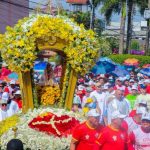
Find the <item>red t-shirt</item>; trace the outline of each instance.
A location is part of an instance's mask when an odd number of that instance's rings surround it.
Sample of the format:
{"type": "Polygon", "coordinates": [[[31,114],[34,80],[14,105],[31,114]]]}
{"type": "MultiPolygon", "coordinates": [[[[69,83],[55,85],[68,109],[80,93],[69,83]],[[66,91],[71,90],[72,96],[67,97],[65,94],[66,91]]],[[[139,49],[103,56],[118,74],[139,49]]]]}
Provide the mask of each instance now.
{"type": "Polygon", "coordinates": [[[77,150],[94,150],[94,148],[96,144],[95,142],[98,137],[100,134],[100,132],[102,128],[102,126],[101,126],[97,129],[92,128],[86,123],[88,122],[85,122],[76,127],[73,133],[72,137],[75,141],[79,141],[78,142],[76,149],[77,150]]]}
{"type": "Polygon", "coordinates": [[[150,85],[147,85],[146,91],[149,95],[150,93],[150,85]]]}
{"type": "Polygon", "coordinates": [[[114,129],[110,126],[106,127],[96,141],[97,145],[97,149],[96,147],[95,150],[125,150],[125,149],[127,145],[127,133],[123,131],[114,129]]]}
{"type": "Polygon", "coordinates": [[[18,99],[13,100],[16,102],[20,110],[21,108],[22,110],[22,100],[20,99],[16,100],[18,99]]]}

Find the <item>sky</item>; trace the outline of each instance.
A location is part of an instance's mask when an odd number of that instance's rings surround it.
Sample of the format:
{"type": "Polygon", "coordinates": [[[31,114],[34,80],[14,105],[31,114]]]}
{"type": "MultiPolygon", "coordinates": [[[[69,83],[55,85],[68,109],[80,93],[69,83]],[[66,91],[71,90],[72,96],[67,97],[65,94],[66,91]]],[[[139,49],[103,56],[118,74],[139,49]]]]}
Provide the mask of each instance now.
{"type": "MultiPolygon", "coordinates": [[[[35,3],[46,4],[48,3],[46,2],[50,0],[29,0],[30,4],[29,3],[30,7],[34,7],[35,8],[41,6],[39,4],[35,4],[35,3]]],[[[53,5],[57,5],[58,2],[62,5],[64,9],[69,9],[69,4],[65,2],[67,1],[65,0],[51,0],[53,5]]],[[[133,18],[135,23],[136,22],[144,21],[144,19],[145,18],[141,17],[140,13],[136,13],[133,18]]],[[[116,14],[113,14],[112,21],[113,22],[120,22],[120,15],[116,14]]],[[[101,19],[104,19],[104,17],[101,13],[100,15],[100,9],[101,5],[100,7],[96,9],[96,16],[101,19]]]]}

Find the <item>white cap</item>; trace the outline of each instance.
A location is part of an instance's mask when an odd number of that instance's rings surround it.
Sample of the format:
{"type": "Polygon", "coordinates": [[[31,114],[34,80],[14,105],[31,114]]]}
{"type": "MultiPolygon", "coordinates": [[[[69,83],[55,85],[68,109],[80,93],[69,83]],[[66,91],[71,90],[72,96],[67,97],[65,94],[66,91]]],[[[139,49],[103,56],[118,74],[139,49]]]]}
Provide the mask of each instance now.
{"type": "Polygon", "coordinates": [[[145,78],[144,83],[150,83],[150,79],[146,79],[145,78]]]}
{"type": "Polygon", "coordinates": [[[142,120],[149,120],[150,122],[150,113],[146,113],[142,115],[142,120]]]}
{"type": "Polygon", "coordinates": [[[19,90],[18,90],[13,94],[20,95],[21,95],[21,91],[19,90]]]}
{"type": "Polygon", "coordinates": [[[132,79],[130,79],[129,82],[136,82],[132,79]]]}
{"type": "Polygon", "coordinates": [[[87,114],[88,118],[90,116],[96,117],[99,117],[100,115],[96,109],[91,109],[87,114]]]}
{"type": "Polygon", "coordinates": [[[143,81],[139,81],[138,84],[144,84],[144,82],[143,81]]]}
{"type": "Polygon", "coordinates": [[[79,85],[78,88],[78,90],[82,90],[86,88],[85,87],[81,85],[79,85]]]}
{"type": "Polygon", "coordinates": [[[143,104],[147,105],[147,101],[143,100],[139,100],[138,103],[139,104],[143,104]]]}
{"type": "Polygon", "coordinates": [[[0,99],[0,104],[7,104],[7,101],[2,99],[0,99]]]}
{"type": "Polygon", "coordinates": [[[11,80],[10,83],[11,84],[16,84],[16,81],[15,80],[11,80]]]}
{"type": "Polygon", "coordinates": [[[135,85],[133,85],[131,89],[132,90],[138,90],[137,86],[135,85]]]}
{"type": "Polygon", "coordinates": [[[136,114],[145,114],[146,112],[146,108],[144,107],[137,107],[136,112],[136,114]]]}
{"type": "Polygon", "coordinates": [[[118,111],[114,111],[111,115],[111,119],[122,118],[122,119],[126,117],[127,116],[122,114],[118,111]]]}
{"type": "Polygon", "coordinates": [[[125,80],[121,77],[117,78],[116,80],[122,81],[125,80]]]}
{"type": "Polygon", "coordinates": [[[6,101],[9,99],[9,94],[6,92],[5,91],[2,95],[2,99],[6,101]]]}
{"type": "Polygon", "coordinates": [[[101,79],[102,78],[105,78],[105,74],[100,74],[101,79]]]}

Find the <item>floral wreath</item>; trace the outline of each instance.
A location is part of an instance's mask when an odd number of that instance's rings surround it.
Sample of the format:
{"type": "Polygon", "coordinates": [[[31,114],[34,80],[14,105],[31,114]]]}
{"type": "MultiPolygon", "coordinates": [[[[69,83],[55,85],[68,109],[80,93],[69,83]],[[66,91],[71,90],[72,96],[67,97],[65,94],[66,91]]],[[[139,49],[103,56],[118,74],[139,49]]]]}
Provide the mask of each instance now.
{"type": "Polygon", "coordinates": [[[16,72],[26,72],[33,68],[33,64],[40,50],[38,48],[38,44],[48,43],[49,44],[55,44],[58,40],[63,40],[66,45],[62,50],[66,55],[68,63],[72,65],[70,66],[78,73],[85,74],[94,64],[94,59],[98,56],[99,46],[98,42],[93,31],[84,29],[83,25],[78,25],[71,20],[65,17],[60,16],[40,15],[35,15],[30,17],[22,19],[12,28],[8,26],[6,32],[2,37],[0,42],[0,46],[2,57],[8,66],[12,70],[16,72]]]}

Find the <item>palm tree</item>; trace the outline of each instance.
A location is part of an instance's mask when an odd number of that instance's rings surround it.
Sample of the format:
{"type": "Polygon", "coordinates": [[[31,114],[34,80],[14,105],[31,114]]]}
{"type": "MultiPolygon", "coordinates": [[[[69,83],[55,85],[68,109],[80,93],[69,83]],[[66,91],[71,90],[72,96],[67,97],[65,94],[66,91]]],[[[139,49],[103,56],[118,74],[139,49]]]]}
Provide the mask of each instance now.
{"type": "Polygon", "coordinates": [[[129,49],[131,45],[132,32],[133,20],[133,16],[134,10],[133,12],[134,6],[135,1],[133,0],[127,0],[128,11],[127,12],[127,35],[126,44],[126,48],[125,52],[126,54],[129,53],[129,49]]]}
{"type": "Polygon", "coordinates": [[[90,28],[94,30],[95,22],[95,9],[98,7],[102,0],[89,0],[90,5],[91,9],[91,15],[90,28]]]}
{"type": "Polygon", "coordinates": [[[124,45],[125,28],[126,14],[126,0],[103,0],[103,6],[101,10],[101,12],[105,15],[107,23],[109,23],[111,19],[112,13],[116,13],[121,14],[120,32],[120,36],[119,49],[119,53],[121,54],[123,53],[124,45]]]}

